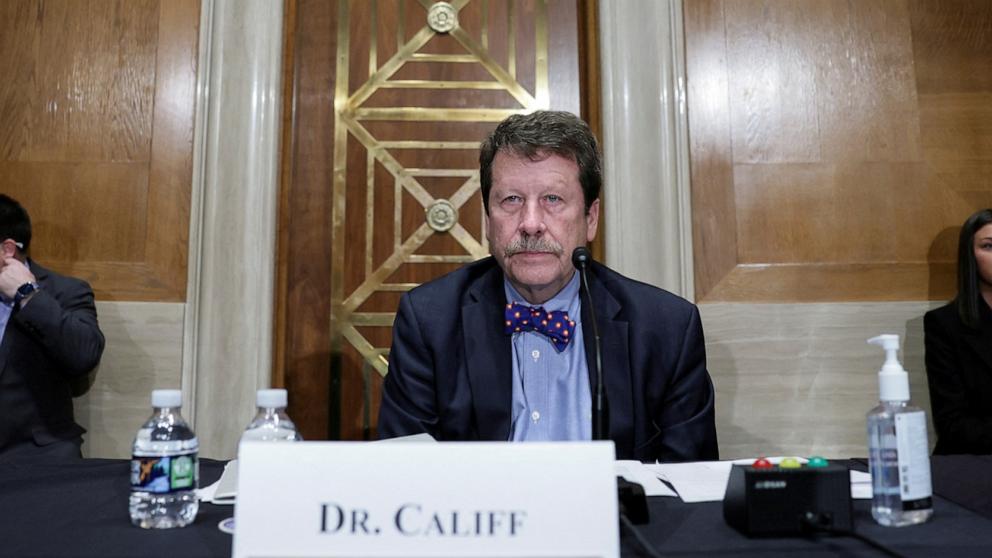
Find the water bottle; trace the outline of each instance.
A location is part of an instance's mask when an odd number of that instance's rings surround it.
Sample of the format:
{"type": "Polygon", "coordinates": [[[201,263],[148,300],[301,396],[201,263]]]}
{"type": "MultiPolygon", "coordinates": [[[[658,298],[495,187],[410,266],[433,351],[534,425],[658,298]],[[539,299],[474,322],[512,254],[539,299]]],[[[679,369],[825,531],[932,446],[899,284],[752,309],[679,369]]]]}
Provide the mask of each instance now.
{"type": "Polygon", "coordinates": [[[283,389],[264,389],[258,391],[256,397],[257,413],[242,435],[241,441],[302,441],[302,438],[286,412],[287,400],[287,391],[283,389]]]}
{"type": "Polygon", "coordinates": [[[185,526],[193,522],[198,512],[198,503],[195,491],[198,486],[198,441],[194,433],[179,413],[182,400],[181,390],[153,390],[151,397],[153,413],[138,431],[133,444],[131,467],[131,491],[129,509],[132,524],[144,528],[164,529],[185,526]]]}

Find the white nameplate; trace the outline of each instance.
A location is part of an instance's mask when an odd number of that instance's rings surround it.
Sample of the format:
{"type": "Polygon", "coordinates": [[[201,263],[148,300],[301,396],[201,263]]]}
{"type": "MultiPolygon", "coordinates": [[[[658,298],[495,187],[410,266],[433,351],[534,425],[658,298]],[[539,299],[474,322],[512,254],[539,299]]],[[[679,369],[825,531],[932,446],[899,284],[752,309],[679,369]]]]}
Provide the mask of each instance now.
{"type": "Polygon", "coordinates": [[[619,557],[618,511],[613,442],[560,443],[482,443],[382,444],[354,442],[318,442],[284,443],[248,442],[241,444],[233,552],[234,558],[305,557],[343,556],[384,558],[405,556],[470,557],[619,557]]]}

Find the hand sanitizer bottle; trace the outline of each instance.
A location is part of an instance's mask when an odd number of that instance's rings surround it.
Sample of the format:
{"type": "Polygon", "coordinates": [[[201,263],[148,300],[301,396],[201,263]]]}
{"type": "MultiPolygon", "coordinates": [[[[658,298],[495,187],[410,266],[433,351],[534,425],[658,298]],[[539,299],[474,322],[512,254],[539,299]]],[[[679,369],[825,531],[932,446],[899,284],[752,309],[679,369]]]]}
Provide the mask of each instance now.
{"type": "Polygon", "coordinates": [[[886,526],[906,526],[926,522],[932,515],[932,491],[925,411],[910,404],[908,375],[898,360],[899,335],[883,334],[868,340],[870,344],[878,345],[886,351],[886,360],[879,373],[880,404],[867,414],[869,461],[873,492],[872,515],[879,524],[886,526]]]}

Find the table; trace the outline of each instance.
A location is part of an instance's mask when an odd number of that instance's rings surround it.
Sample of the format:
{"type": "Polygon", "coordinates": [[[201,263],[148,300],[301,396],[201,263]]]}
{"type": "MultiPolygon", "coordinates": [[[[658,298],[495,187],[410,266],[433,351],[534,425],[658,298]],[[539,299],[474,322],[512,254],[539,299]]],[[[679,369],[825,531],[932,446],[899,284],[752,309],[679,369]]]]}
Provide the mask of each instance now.
{"type": "MultiPolygon", "coordinates": [[[[128,518],[129,462],[122,460],[87,459],[65,464],[0,464],[0,556],[33,557],[67,556],[80,557],[228,557],[231,553],[231,536],[217,530],[217,523],[233,514],[233,507],[202,504],[196,522],[187,528],[159,531],[132,527],[128,518]]],[[[934,456],[932,460],[935,494],[935,516],[928,524],[907,528],[887,528],[876,525],[871,518],[869,501],[855,500],[856,531],[896,554],[910,557],[953,556],[957,558],[992,555],[992,456],[934,456]]],[[[649,498],[650,524],[636,527],[662,556],[886,556],[883,552],[860,540],[847,537],[747,539],[723,522],[721,503],[685,504],[674,498],[649,498]]],[[[212,483],[220,476],[224,463],[205,459],[201,461],[201,485],[212,483]]],[[[621,527],[621,548],[624,556],[641,556],[633,536],[621,527]]]]}
{"type": "MultiPolygon", "coordinates": [[[[0,556],[8,557],[149,557],[231,557],[231,536],[218,530],[217,523],[233,515],[234,507],[201,503],[195,524],[182,529],[146,530],[131,526],[128,509],[130,486],[130,462],[126,460],[86,459],[62,464],[17,463],[0,465],[0,556]]],[[[224,462],[202,459],[200,463],[201,487],[214,482],[220,477],[224,462]]]]}
{"type": "MultiPolygon", "coordinates": [[[[898,556],[927,557],[952,556],[956,558],[992,556],[992,456],[933,456],[931,462],[934,490],[934,515],[928,523],[912,527],[890,528],[877,525],[870,516],[870,500],[854,500],[855,530],[898,556]]],[[[746,538],[723,521],[722,503],[685,504],[674,498],[649,498],[650,524],[640,527],[644,536],[662,556],[863,556],[872,557],[889,555],[865,542],[851,537],[787,538],[746,538]]],[[[621,528],[622,554],[626,556],[647,556],[638,552],[632,537],[621,528]]],[[[852,460],[851,468],[867,470],[864,460],[852,460]]]]}

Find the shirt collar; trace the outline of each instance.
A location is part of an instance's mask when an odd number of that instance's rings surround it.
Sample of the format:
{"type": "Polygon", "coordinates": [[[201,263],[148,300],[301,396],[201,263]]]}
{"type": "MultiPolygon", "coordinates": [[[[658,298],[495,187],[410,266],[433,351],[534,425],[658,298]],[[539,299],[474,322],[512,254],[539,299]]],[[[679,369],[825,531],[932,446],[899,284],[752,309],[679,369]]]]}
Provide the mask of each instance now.
{"type": "MultiPolygon", "coordinates": [[[[548,312],[557,310],[568,311],[572,306],[579,294],[580,283],[578,271],[575,271],[570,281],[554,296],[540,305],[548,312]]],[[[504,275],[504,290],[506,298],[508,302],[514,302],[530,306],[535,306],[527,301],[523,296],[519,294],[506,277],[504,275]]]]}

